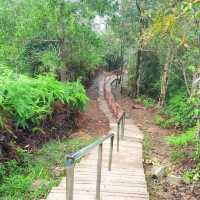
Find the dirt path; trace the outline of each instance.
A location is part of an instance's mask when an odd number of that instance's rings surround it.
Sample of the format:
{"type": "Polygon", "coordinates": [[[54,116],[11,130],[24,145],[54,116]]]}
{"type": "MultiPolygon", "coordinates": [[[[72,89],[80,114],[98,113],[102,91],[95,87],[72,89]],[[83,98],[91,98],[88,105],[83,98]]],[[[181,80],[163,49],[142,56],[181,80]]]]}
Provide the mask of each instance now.
{"type": "Polygon", "coordinates": [[[157,113],[155,109],[145,109],[142,105],[135,102],[129,97],[121,97],[119,91],[113,90],[113,91],[118,102],[126,111],[129,119],[133,121],[141,130],[145,132],[146,135],[150,138],[151,144],[151,149],[147,156],[146,154],[146,159],[144,164],[146,172],[148,183],[148,189],[150,193],[150,199],[153,200],[200,200],[200,184],[187,184],[183,183],[179,185],[175,186],[169,185],[165,179],[161,181],[161,182],[151,177],[150,174],[153,164],[159,163],[159,165],[167,166],[171,171],[178,172],[180,171],[180,167],[171,163],[170,154],[170,149],[166,142],[166,136],[170,135],[176,132],[176,130],[170,129],[164,129],[155,124],[154,119],[157,113]]]}
{"type": "Polygon", "coordinates": [[[100,75],[98,75],[93,81],[90,87],[88,88],[87,93],[87,94],[89,98],[89,102],[85,112],[81,114],[78,120],[79,122],[79,126],[78,133],[76,134],[83,135],[88,135],[94,137],[96,137],[101,136],[105,134],[110,130],[109,125],[109,121],[107,117],[100,108],[99,105],[98,99],[99,95],[99,87],[100,75]]]}

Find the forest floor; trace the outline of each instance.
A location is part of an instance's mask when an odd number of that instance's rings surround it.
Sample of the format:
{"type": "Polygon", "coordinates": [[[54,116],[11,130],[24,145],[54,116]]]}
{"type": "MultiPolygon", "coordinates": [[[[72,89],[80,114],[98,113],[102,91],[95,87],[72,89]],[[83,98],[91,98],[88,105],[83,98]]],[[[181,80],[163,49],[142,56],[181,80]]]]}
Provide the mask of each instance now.
{"type": "Polygon", "coordinates": [[[152,168],[154,164],[167,167],[170,171],[177,174],[181,172],[182,168],[187,168],[191,164],[189,160],[188,163],[175,164],[171,161],[170,154],[170,148],[166,142],[166,137],[173,133],[177,133],[177,130],[173,129],[164,129],[155,124],[154,119],[157,114],[156,109],[150,108],[146,108],[141,104],[136,102],[129,97],[121,96],[119,90],[113,89],[113,92],[119,104],[123,107],[127,114],[127,118],[132,119],[135,124],[143,131],[145,135],[144,146],[144,165],[146,173],[146,177],[151,200],[195,200],[200,199],[200,184],[187,184],[182,182],[175,186],[169,184],[165,177],[161,180],[156,179],[152,178],[151,174],[152,168]]]}

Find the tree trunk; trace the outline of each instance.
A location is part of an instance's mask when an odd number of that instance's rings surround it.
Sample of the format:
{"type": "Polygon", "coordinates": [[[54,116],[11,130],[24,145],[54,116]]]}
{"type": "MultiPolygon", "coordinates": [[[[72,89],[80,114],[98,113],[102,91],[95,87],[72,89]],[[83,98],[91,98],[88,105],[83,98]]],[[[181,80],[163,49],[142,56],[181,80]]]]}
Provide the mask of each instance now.
{"type": "Polygon", "coordinates": [[[200,31],[199,33],[200,25],[200,21],[196,16],[197,11],[194,8],[192,9],[193,13],[193,18],[195,26],[196,38],[196,40],[198,48],[198,52],[199,56],[198,57],[198,61],[197,68],[193,75],[193,79],[192,90],[191,96],[200,95],[199,93],[200,87],[200,81],[198,81],[197,80],[199,80],[200,76],[200,31]],[[199,83],[195,84],[196,80],[198,82],[199,83]]]}
{"type": "Polygon", "coordinates": [[[140,94],[140,86],[141,76],[142,62],[143,58],[142,57],[142,52],[140,48],[138,51],[137,58],[136,73],[137,73],[136,76],[137,77],[136,80],[136,96],[138,97],[140,94]]]}
{"type": "Polygon", "coordinates": [[[183,63],[184,62],[179,61],[178,64],[180,65],[184,80],[185,86],[189,97],[190,95],[191,97],[191,91],[189,86],[188,77],[187,79],[186,69],[183,63]]]}
{"type": "Polygon", "coordinates": [[[159,104],[162,108],[164,106],[167,93],[169,80],[170,68],[173,58],[173,55],[170,49],[169,48],[168,54],[166,58],[166,59],[163,71],[162,77],[161,88],[159,100],[159,104]]]}
{"type": "Polygon", "coordinates": [[[143,38],[143,32],[145,28],[145,20],[143,16],[143,13],[142,6],[144,2],[142,1],[141,0],[140,4],[138,0],[136,0],[136,6],[138,10],[140,19],[139,20],[139,40],[137,56],[137,60],[135,76],[135,80],[133,82],[133,96],[135,97],[140,95],[140,90],[141,74],[143,58],[142,54],[143,44],[144,43],[143,38]]]}
{"type": "Polygon", "coordinates": [[[60,8],[59,25],[59,44],[60,54],[60,58],[63,64],[61,71],[60,69],[59,72],[59,76],[61,81],[67,81],[67,68],[66,57],[65,40],[65,23],[64,21],[65,3],[63,0],[60,4],[60,8]]]}

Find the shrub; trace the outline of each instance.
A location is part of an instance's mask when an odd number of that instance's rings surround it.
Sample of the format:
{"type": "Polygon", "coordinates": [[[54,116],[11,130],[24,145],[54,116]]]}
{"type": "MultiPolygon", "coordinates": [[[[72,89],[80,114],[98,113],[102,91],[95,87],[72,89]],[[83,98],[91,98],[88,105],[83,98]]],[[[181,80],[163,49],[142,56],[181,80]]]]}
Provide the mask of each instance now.
{"type": "Polygon", "coordinates": [[[143,96],[138,97],[136,100],[137,102],[141,102],[144,106],[146,108],[151,108],[155,106],[155,100],[154,99],[141,95],[143,96]]]}
{"type": "Polygon", "coordinates": [[[192,128],[188,130],[182,134],[177,136],[174,135],[170,136],[167,137],[167,141],[170,145],[175,146],[185,146],[191,144],[195,144],[196,142],[196,128],[192,128]]]}
{"type": "Polygon", "coordinates": [[[39,76],[34,79],[24,75],[18,75],[11,73],[7,73],[0,76],[0,116],[1,126],[3,123],[3,116],[5,119],[5,116],[11,118],[17,127],[28,128],[31,123],[35,125],[48,116],[52,114],[52,104],[56,101],[60,101],[63,103],[68,104],[71,111],[83,110],[84,107],[87,101],[87,97],[85,91],[83,87],[79,81],[71,83],[62,83],[56,80],[53,75],[39,76]]]}
{"type": "Polygon", "coordinates": [[[196,169],[191,170],[186,172],[184,175],[185,177],[189,179],[191,176],[192,174],[192,177],[200,178],[200,162],[199,164],[200,153],[198,149],[197,140],[197,135],[196,137],[197,129],[195,128],[190,128],[185,132],[179,135],[176,135],[168,136],[167,139],[168,144],[172,147],[171,157],[172,161],[177,162],[183,161],[184,160],[188,158],[194,160],[196,164],[196,169]]]}
{"type": "Polygon", "coordinates": [[[177,150],[179,149],[175,148],[171,151],[171,161],[177,164],[181,163],[182,161],[188,157],[189,157],[188,152],[177,150]]]}
{"type": "Polygon", "coordinates": [[[164,122],[164,118],[161,118],[163,117],[158,114],[156,114],[154,118],[154,122],[158,125],[160,125],[164,122]]]}
{"type": "Polygon", "coordinates": [[[199,181],[200,179],[200,162],[198,163],[196,168],[191,170],[186,170],[183,174],[183,178],[186,183],[190,183],[192,182],[199,181]]]}
{"type": "Polygon", "coordinates": [[[162,113],[168,116],[168,120],[165,121],[165,122],[169,128],[171,126],[177,126],[175,127],[183,129],[187,128],[192,127],[196,125],[196,121],[195,116],[200,115],[196,112],[198,112],[198,110],[196,107],[198,99],[196,98],[191,99],[182,93],[179,93],[171,98],[167,105],[162,111],[162,113]]]}
{"type": "Polygon", "coordinates": [[[156,123],[158,125],[162,128],[170,128],[171,124],[169,118],[167,121],[166,118],[160,115],[161,114],[156,114],[154,118],[155,125],[156,123]]]}

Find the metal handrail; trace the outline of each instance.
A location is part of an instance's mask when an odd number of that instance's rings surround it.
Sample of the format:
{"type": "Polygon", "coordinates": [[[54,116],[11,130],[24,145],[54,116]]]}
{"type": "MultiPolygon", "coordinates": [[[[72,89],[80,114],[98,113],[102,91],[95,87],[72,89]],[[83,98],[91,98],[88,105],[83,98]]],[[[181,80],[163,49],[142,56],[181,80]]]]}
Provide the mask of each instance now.
{"type": "Polygon", "coordinates": [[[74,153],[67,155],[66,156],[67,173],[66,180],[66,200],[73,200],[74,184],[74,169],[76,161],[87,154],[93,149],[98,146],[99,146],[98,153],[97,172],[96,194],[96,200],[100,200],[100,194],[101,178],[102,158],[103,143],[108,139],[110,139],[110,146],[109,161],[108,170],[111,171],[112,160],[112,156],[114,139],[114,134],[112,133],[102,138],[74,153]]]}
{"type": "Polygon", "coordinates": [[[124,139],[124,135],[125,125],[126,114],[124,111],[123,113],[120,117],[117,122],[117,152],[119,152],[119,148],[120,134],[120,127],[121,129],[121,139],[123,140],[124,139]]]}
{"type": "MultiPolygon", "coordinates": [[[[117,120],[117,152],[119,152],[119,148],[120,136],[120,127],[121,129],[121,138],[123,141],[124,137],[125,121],[126,117],[126,113],[124,110],[122,114],[117,120]]],[[[104,81],[104,85],[108,83],[109,81],[109,79],[105,81],[105,78],[104,81]]],[[[117,83],[117,79],[115,79],[111,82],[111,86],[114,82],[115,80],[117,83]]],[[[105,89],[105,86],[104,87],[105,89]]]]}

